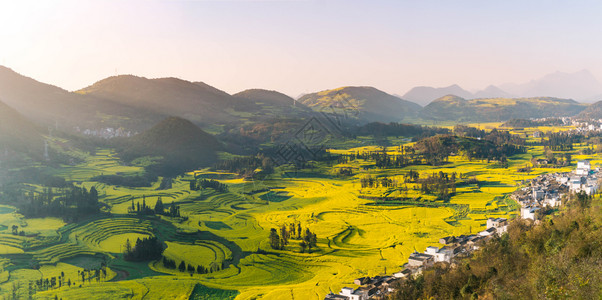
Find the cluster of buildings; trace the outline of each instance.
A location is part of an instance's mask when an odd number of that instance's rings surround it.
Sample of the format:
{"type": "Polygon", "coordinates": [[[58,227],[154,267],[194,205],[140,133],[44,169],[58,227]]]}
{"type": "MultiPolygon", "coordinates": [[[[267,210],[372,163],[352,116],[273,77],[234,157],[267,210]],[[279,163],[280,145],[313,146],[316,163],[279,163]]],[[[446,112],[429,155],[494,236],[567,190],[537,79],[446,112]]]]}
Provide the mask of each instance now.
{"type": "Polygon", "coordinates": [[[567,173],[554,173],[541,175],[531,180],[530,185],[515,192],[511,197],[521,205],[520,213],[522,218],[536,220],[537,211],[545,207],[555,208],[561,206],[566,194],[584,192],[589,195],[595,194],[599,189],[600,185],[599,168],[593,169],[589,161],[579,161],[575,171],[567,173]]]}
{"type": "Polygon", "coordinates": [[[353,280],[355,285],[361,286],[356,289],[348,287],[342,288],[340,294],[329,293],[331,294],[326,295],[325,300],[357,300],[380,299],[384,299],[386,295],[394,291],[393,285],[397,282],[398,278],[394,276],[377,276],[373,277],[364,277],[353,280]]]}
{"type": "Polygon", "coordinates": [[[572,131],[574,131],[578,133],[584,133],[592,131],[602,131],[602,119],[594,120],[589,120],[585,121],[581,120],[574,120],[570,119],[570,124],[576,128],[572,131]]]}
{"type": "MultiPolygon", "coordinates": [[[[573,126],[576,128],[571,130],[567,131],[569,133],[582,134],[590,132],[598,132],[602,131],[602,119],[579,120],[571,117],[565,117],[557,118],[553,117],[551,118],[536,118],[530,120],[539,121],[547,121],[551,119],[557,119],[561,121],[563,126],[573,126]]],[[[538,131],[533,132],[533,137],[538,138],[542,137],[542,132],[538,131]]]]}
{"type": "Polygon", "coordinates": [[[506,218],[489,218],[486,225],[486,229],[477,234],[456,236],[443,237],[439,241],[442,247],[429,246],[423,253],[415,252],[410,255],[408,262],[401,271],[395,273],[391,276],[364,277],[356,279],[354,283],[360,287],[356,288],[344,287],[339,294],[331,293],[325,296],[325,300],[354,300],[385,299],[387,294],[395,291],[394,284],[400,280],[404,280],[410,276],[421,273],[423,269],[431,267],[436,263],[440,262],[452,264],[455,257],[464,256],[475,250],[479,249],[480,244],[496,235],[500,235],[507,231],[508,221],[506,218]]]}
{"type": "Polygon", "coordinates": [[[103,128],[97,129],[89,129],[81,130],[77,126],[76,131],[81,133],[85,135],[103,138],[107,139],[119,137],[130,137],[136,134],[126,130],[122,128],[117,128],[117,129],[110,127],[103,128]]]}

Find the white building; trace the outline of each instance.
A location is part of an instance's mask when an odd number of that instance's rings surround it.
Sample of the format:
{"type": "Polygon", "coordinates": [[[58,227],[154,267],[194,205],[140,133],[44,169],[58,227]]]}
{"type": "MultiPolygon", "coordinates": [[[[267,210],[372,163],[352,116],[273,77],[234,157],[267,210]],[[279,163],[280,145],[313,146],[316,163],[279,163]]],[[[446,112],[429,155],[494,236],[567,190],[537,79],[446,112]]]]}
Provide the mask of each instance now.
{"type": "Polygon", "coordinates": [[[591,169],[591,166],[589,161],[585,160],[581,161],[578,161],[577,168],[575,172],[575,174],[579,175],[584,176],[588,175],[591,169]]]}
{"type": "Polygon", "coordinates": [[[495,228],[497,232],[498,236],[506,232],[507,231],[508,221],[506,218],[488,218],[486,227],[489,228],[495,228]]]}
{"type": "Polygon", "coordinates": [[[449,251],[445,251],[443,248],[439,249],[438,247],[430,246],[428,248],[427,246],[425,253],[429,255],[432,255],[433,257],[434,262],[450,262],[452,257],[452,253],[449,253],[449,251]]]}
{"type": "Polygon", "coordinates": [[[497,229],[492,227],[490,228],[489,228],[483,231],[479,232],[479,235],[482,236],[489,236],[497,233],[497,229]]]}
{"type": "Polygon", "coordinates": [[[530,219],[534,220],[536,219],[535,215],[536,211],[540,209],[539,207],[532,207],[526,206],[528,207],[522,207],[521,210],[521,217],[525,219],[530,219]]]}
{"type": "Polygon", "coordinates": [[[359,289],[355,289],[347,287],[343,287],[339,295],[344,296],[349,298],[346,299],[353,300],[367,300],[368,298],[367,291],[363,291],[359,289]]]}
{"type": "Polygon", "coordinates": [[[550,197],[545,199],[544,202],[544,204],[549,206],[552,207],[557,207],[561,206],[561,198],[558,196],[553,196],[555,197],[550,197]]]}
{"type": "Polygon", "coordinates": [[[399,278],[404,278],[409,276],[410,274],[411,276],[411,271],[408,269],[404,269],[401,271],[393,274],[394,277],[399,278]]]}
{"type": "Polygon", "coordinates": [[[424,266],[426,267],[431,266],[434,262],[434,256],[429,254],[415,252],[410,254],[410,256],[408,260],[408,266],[411,267],[420,267],[424,266]]]}

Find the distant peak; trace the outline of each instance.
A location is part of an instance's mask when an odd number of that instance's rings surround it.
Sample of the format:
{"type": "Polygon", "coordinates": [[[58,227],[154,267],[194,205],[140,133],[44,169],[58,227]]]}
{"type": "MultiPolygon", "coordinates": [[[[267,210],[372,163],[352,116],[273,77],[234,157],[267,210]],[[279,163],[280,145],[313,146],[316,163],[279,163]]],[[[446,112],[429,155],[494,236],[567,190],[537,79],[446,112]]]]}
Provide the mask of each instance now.
{"type": "Polygon", "coordinates": [[[448,94],[433,101],[467,101],[463,98],[452,94],[448,94]]]}

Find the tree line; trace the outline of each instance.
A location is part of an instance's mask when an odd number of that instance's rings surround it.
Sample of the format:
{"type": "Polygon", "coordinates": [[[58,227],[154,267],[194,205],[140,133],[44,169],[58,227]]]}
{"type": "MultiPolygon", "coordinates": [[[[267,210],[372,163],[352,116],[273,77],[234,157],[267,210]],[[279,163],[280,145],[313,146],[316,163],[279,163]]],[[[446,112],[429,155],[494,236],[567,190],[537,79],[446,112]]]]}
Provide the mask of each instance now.
{"type": "Polygon", "coordinates": [[[71,186],[67,188],[59,188],[45,187],[41,192],[29,192],[21,194],[21,199],[17,204],[21,213],[25,216],[29,218],[58,217],[68,222],[75,221],[90,215],[96,214],[100,212],[99,196],[95,186],[91,187],[89,191],[84,187],[71,186]]]}
{"type": "Polygon", "coordinates": [[[237,173],[239,176],[251,178],[255,174],[255,170],[261,168],[262,172],[269,174],[273,172],[273,161],[268,157],[261,153],[251,156],[239,157],[221,161],[217,163],[214,167],[215,169],[225,171],[237,173]]]}
{"type": "Polygon", "coordinates": [[[317,236],[313,233],[307,227],[304,232],[301,227],[300,223],[292,223],[288,225],[284,224],[278,229],[271,227],[269,238],[270,245],[272,249],[279,250],[283,250],[285,246],[289,244],[291,240],[298,240],[300,248],[301,248],[300,252],[303,253],[307,250],[310,254],[312,248],[317,248],[317,236]]]}
{"type": "Polygon", "coordinates": [[[350,131],[353,135],[366,135],[377,136],[413,137],[417,140],[439,134],[449,134],[450,130],[446,128],[425,126],[419,125],[396,123],[388,123],[372,122],[350,131]]]}
{"type": "Polygon", "coordinates": [[[202,274],[206,274],[214,272],[221,270],[226,267],[224,262],[219,263],[214,261],[207,267],[200,265],[194,266],[190,264],[187,264],[183,259],[176,268],[176,261],[163,256],[162,263],[166,269],[177,269],[181,272],[187,272],[191,274],[195,273],[202,274]]]}
{"type": "Polygon", "coordinates": [[[60,288],[64,286],[71,287],[72,285],[75,286],[79,281],[80,287],[87,282],[90,283],[94,280],[95,282],[99,282],[107,279],[107,267],[104,262],[97,268],[90,268],[92,269],[85,268],[81,270],[77,270],[77,278],[71,281],[71,278],[67,278],[64,272],[62,270],[59,276],[45,277],[47,278],[42,277],[34,281],[35,286],[37,291],[46,291],[52,289],[60,288]]]}
{"type": "Polygon", "coordinates": [[[147,261],[156,260],[160,259],[164,250],[163,243],[159,241],[156,237],[150,237],[142,239],[138,238],[133,246],[128,238],[126,241],[125,246],[125,250],[123,256],[124,260],[129,261],[147,261]]]}
{"type": "Polygon", "coordinates": [[[171,217],[181,217],[180,212],[180,207],[172,201],[168,208],[163,203],[161,196],[159,196],[153,208],[146,204],[146,198],[143,194],[142,204],[138,200],[135,204],[133,199],[129,208],[128,206],[128,213],[140,215],[163,215],[171,217]]]}
{"type": "Polygon", "coordinates": [[[218,192],[223,193],[227,192],[229,187],[225,184],[213,179],[196,179],[198,180],[194,180],[190,181],[190,190],[195,191],[200,189],[211,188],[218,192]]]}

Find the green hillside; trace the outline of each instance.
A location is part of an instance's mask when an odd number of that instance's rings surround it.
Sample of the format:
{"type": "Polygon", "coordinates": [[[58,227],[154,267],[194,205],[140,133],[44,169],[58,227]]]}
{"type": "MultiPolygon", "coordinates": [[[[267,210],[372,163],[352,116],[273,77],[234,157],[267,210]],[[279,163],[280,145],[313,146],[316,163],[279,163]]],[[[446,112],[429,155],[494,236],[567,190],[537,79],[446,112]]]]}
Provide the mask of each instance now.
{"type": "Polygon", "coordinates": [[[233,95],[234,98],[240,99],[246,104],[247,112],[253,114],[253,118],[272,118],[276,117],[280,118],[285,117],[304,117],[313,111],[306,106],[292,98],[286,95],[276,91],[261,89],[248,89],[233,95]]]}
{"type": "Polygon", "coordinates": [[[126,144],[125,148],[122,152],[122,157],[126,160],[132,160],[138,157],[148,156],[153,157],[163,157],[157,165],[151,166],[151,170],[155,171],[160,175],[173,175],[203,166],[207,166],[213,164],[216,159],[216,155],[215,151],[219,148],[219,143],[213,136],[205,132],[188,120],[176,117],[169,117],[150,129],[130,139],[126,144]]]}
{"type": "Polygon", "coordinates": [[[226,93],[204,84],[191,82],[175,78],[150,79],[129,75],[121,75],[107,78],[97,82],[91,86],[77,91],[77,93],[91,96],[96,98],[137,108],[150,110],[154,112],[186,118],[196,123],[205,123],[231,121],[234,119],[225,110],[234,106],[236,100],[226,93]]]}
{"type": "Polygon", "coordinates": [[[43,149],[44,145],[42,137],[38,131],[38,128],[15,110],[2,102],[0,102],[0,159],[6,156],[19,153],[26,153],[36,158],[41,158],[43,154],[43,149]]]}
{"type": "Polygon", "coordinates": [[[418,104],[395,97],[372,87],[342,87],[336,89],[323,91],[305,95],[298,101],[318,111],[329,112],[332,110],[344,110],[347,116],[358,120],[361,122],[371,122],[375,121],[388,122],[394,122],[403,120],[405,118],[414,117],[421,108],[418,104]]]}
{"type": "Polygon", "coordinates": [[[599,101],[592,104],[591,104],[585,109],[578,114],[577,117],[583,119],[598,119],[602,118],[602,101],[599,101]]]}
{"type": "Polygon", "coordinates": [[[452,95],[448,95],[435,100],[421,110],[420,117],[427,120],[470,122],[480,122],[487,121],[492,122],[520,118],[531,118],[573,116],[584,110],[586,106],[570,99],[561,99],[548,97],[532,98],[501,98],[479,99],[466,100],[462,98],[452,95]]]}

